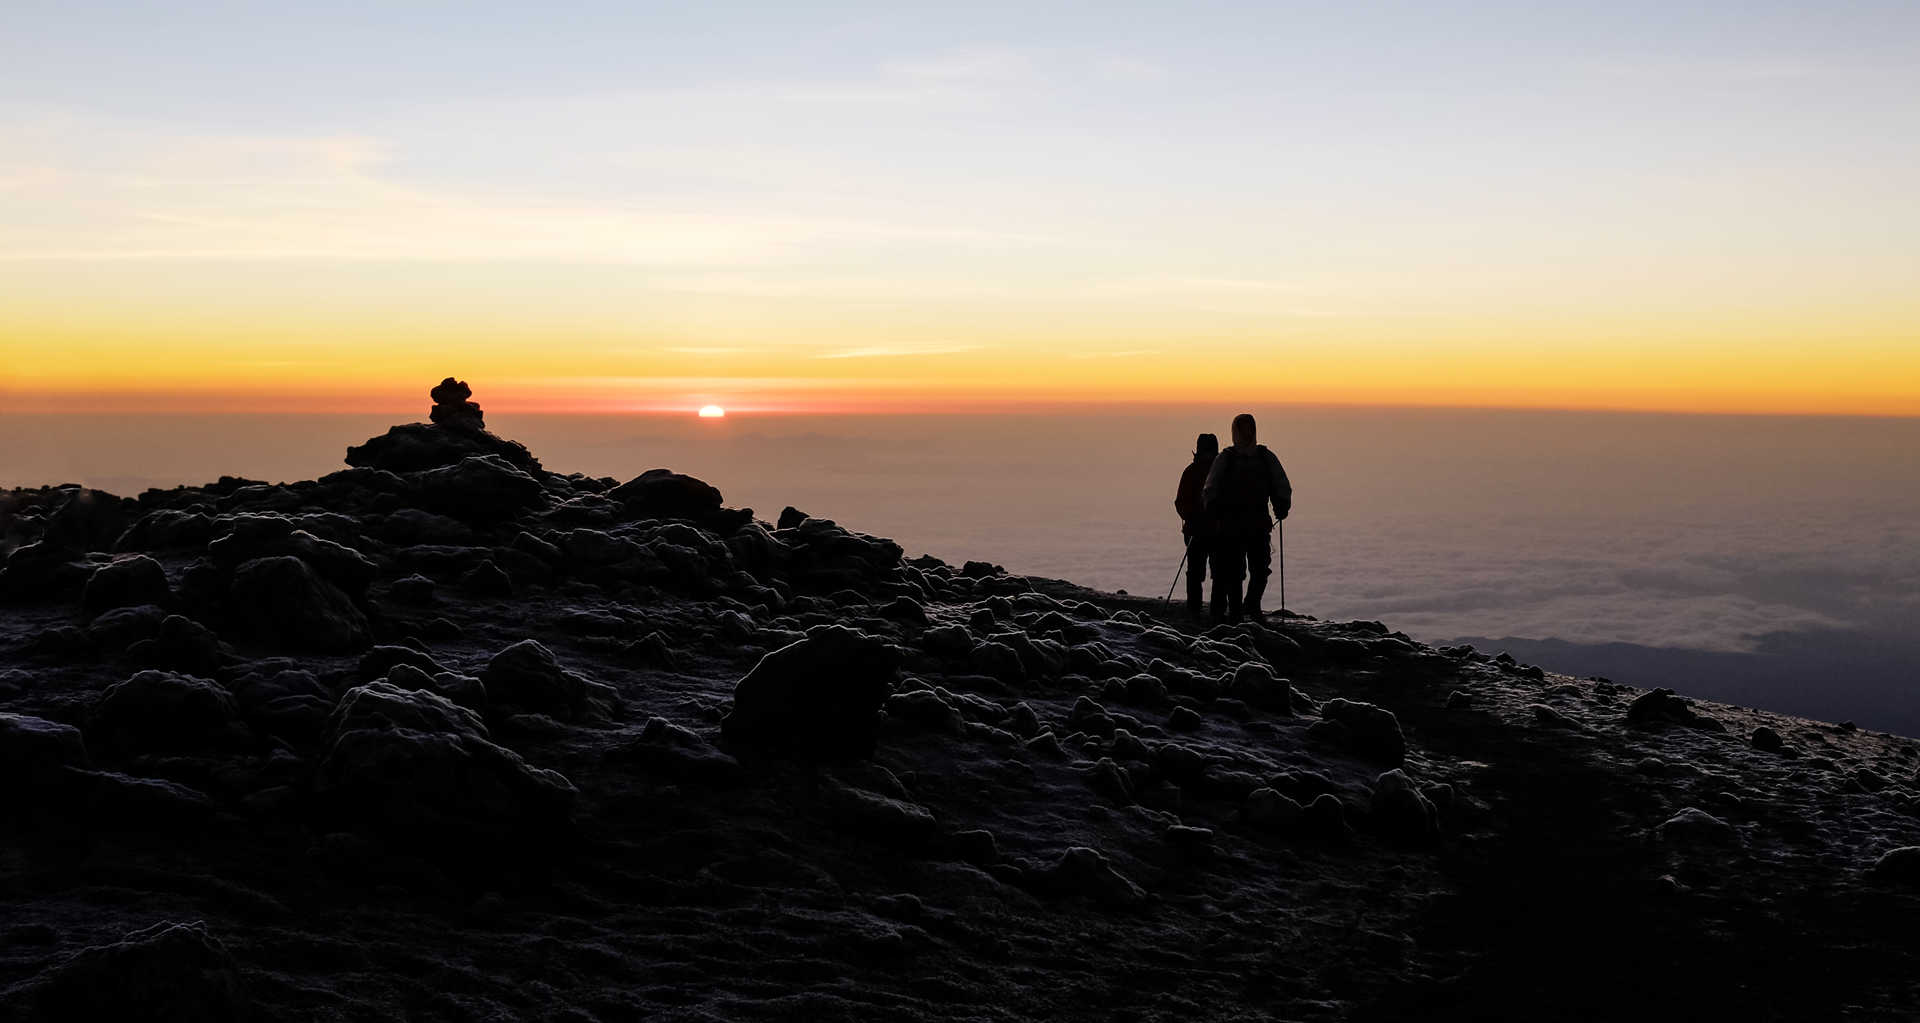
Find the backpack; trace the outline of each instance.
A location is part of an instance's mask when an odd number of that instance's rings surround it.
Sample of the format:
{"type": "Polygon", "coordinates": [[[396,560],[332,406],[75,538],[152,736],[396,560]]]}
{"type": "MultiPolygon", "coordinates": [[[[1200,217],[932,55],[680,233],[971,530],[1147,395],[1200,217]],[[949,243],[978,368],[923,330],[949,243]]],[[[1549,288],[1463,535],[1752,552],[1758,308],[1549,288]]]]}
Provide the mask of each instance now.
{"type": "Polygon", "coordinates": [[[1267,461],[1267,449],[1262,444],[1249,454],[1244,454],[1236,447],[1228,447],[1217,456],[1222,461],[1220,486],[1208,511],[1221,529],[1229,531],[1242,531],[1271,527],[1267,509],[1272,483],[1267,461]]]}

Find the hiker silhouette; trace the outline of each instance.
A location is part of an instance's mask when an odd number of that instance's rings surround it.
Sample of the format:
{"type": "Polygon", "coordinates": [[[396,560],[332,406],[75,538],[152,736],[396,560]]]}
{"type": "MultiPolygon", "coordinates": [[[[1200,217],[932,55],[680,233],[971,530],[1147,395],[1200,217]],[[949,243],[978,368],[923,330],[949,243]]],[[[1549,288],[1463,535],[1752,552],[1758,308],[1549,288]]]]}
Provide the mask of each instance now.
{"type": "Polygon", "coordinates": [[[1272,553],[1271,534],[1276,520],[1284,520],[1292,509],[1292,486],[1276,454],[1257,442],[1255,417],[1243,412],[1232,421],[1232,445],[1213,460],[1202,489],[1204,514],[1213,527],[1211,546],[1214,577],[1210,616],[1215,622],[1263,618],[1260,604],[1271,569],[1272,553]]]}
{"type": "Polygon", "coordinates": [[[1186,559],[1187,606],[1190,613],[1197,618],[1202,614],[1204,590],[1208,564],[1213,552],[1216,530],[1213,522],[1205,513],[1203,487],[1209,472],[1218,454],[1219,446],[1217,435],[1201,432],[1196,440],[1192,461],[1183,469],[1176,492],[1175,507],[1182,521],[1182,532],[1187,552],[1186,559]]]}

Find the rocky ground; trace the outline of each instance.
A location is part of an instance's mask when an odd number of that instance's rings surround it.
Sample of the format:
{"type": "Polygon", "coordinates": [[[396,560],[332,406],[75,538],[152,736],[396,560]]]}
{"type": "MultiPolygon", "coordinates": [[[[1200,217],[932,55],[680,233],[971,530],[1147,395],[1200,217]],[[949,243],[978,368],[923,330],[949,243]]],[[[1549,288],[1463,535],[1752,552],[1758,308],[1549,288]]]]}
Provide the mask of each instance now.
{"type": "Polygon", "coordinates": [[[1204,629],[1165,604],[928,558],[792,508],[766,523],[694,478],[658,470],[627,482],[548,472],[526,449],[487,433],[463,386],[441,386],[434,417],[349,450],[349,468],[316,481],[274,485],[238,479],[123,498],[70,486],[0,493],[0,1019],[1246,1019],[1910,1019],[1920,1014],[1920,757],[1912,740],[1549,673],[1467,648],[1429,649],[1377,623],[1298,618],[1204,629]]]}

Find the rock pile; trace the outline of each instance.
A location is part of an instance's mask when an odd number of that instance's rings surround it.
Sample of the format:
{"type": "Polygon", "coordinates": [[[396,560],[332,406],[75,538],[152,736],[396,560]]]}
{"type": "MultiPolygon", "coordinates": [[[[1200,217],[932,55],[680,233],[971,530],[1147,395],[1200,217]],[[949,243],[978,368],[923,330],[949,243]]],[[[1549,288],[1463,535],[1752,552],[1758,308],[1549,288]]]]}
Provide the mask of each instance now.
{"type": "Polygon", "coordinates": [[[539,461],[521,444],[496,436],[485,428],[480,406],[469,399],[472,392],[466,383],[450,377],[430,390],[435,403],[430,412],[431,422],[392,426],[386,434],[348,449],[346,461],[349,466],[387,470],[391,472],[411,472],[453,465],[473,456],[496,456],[522,472],[537,474],[542,471],[539,461]]]}
{"type": "Polygon", "coordinates": [[[468,384],[449,376],[429,392],[435,404],[430,411],[430,422],[452,429],[475,431],[485,430],[481,406],[476,402],[470,400],[472,392],[468,384]]]}

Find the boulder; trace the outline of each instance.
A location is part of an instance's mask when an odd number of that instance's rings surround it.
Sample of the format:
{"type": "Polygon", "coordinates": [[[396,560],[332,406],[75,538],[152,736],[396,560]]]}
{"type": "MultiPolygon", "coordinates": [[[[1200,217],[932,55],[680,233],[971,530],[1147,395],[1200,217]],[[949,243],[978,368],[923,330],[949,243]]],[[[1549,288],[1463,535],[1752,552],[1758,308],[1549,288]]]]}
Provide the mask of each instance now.
{"type": "Polygon", "coordinates": [[[402,690],[381,681],[348,690],[329,718],[323,744],[326,751],[315,776],[315,793],[324,815],[333,823],[405,844],[424,845],[458,852],[457,861],[488,860],[546,847],[568,824],[576,789],[559,773],[529,766],[520,756],[491,742],[478,715],[430,692],[402,690]]]}
{"type": "Polygon", "coordinates": [[[344,592],[322,578],[299,557],[282,555],[248,561],[237,568],[229,594],[230,604],[237,618],[257,638],[280,647],[324,653],[346,653],[366,646],[369,635],[368,621],[344,592]]]}
{"type": "Polygon", "coordinates": [[[645,518],[705,521],[721,511],[723,498],[719,490],[696,478],[662,468],[650,470],[612,490],[608,496],[620,502],[635,516],[645,518]]]}
{"type": "Polygon", "coordinates": [[[1230,695],[1253,707],[1279,714],[1290,714],[1292,705],[1292,693],[1289,681],[1277,678],[1271,668],[1258,662],[1245,662],[1235,670],[1229,690],[1230,695]]]}
{"type": "Polygon", "coordinates": [[[1698,808],[1686,807],[1656,827],[1656,834],[1662,842],[1677,845],[1733,846],[1739,843],[1739,832],[1730,824],[1698,808]]]}
{"type": "Polygon", "coordinates": [[[1044,886],[1057,894],[1082,896],[1102,905],[1117,908],[1131,908],[1145,902],[1146,894],[1138,885],[1115,869],[1106,857],[1092,848],[1077,846],[1066,849],[1059,858],[1042,876],[1044,886]]]}
{"type": "Polygon", "coordinates": [[[887,697],[898,668],[899,654],[890,645],[842,625],[819,625],[808,630],[804,638],[766,654],[735,687],[733,707],[722,721],[722,734],[729,742],[807,759],[838,760],[865,758],[874,752],[880,707],[887,697]]]}
{"type": "Polygon", "coordinates": [[[546,490],[533,476],[499,455],[470,455],[452,464],[422,471],[415,477],[423,504],[430,509],[463,520],[486,520],[510,518],[547,500],[546,490]]]}
{"type": "Polygon", "coordinates": [[[110,945],[86,947],[60,961],[11,993],[30,1018],[50,1020],[141,1020],[156,1023],[234,1023],[251,1017],[237,965],[224,945],[210,933],[204,922],[162,922],[130,933],[110,945]]]}
{"type": "Polygon", "coordinates": [[[52,784],[66,768],[87,768],[89,760],[81,731],[75,727],[23,714],[0,712],[0,787],[17,796],[32,796],[38,787],[52,784]]]}
{"type": "Polygon", "coordinates": [[[159,633],[162,623],[168,616],[164,609],[151,605],[139,605],[112,609],[101,614],[88,625],[86,631],[89,639],[101,650],[111,653],[120,653],[137,643],[154,638],[159,633]]]}
{"type": "Polygon", "coordinates": [[[278,663],[267,662],[235,679],[229,687],[239,705],[243,717],[260,731],[304,741],[317,738],[324,722],[334,705],[333,693],[310,671],[294,667],[282,658],[278,663]]]}
{"type": "Polygon", "coordinates": [[[1711,719],[1704,718],[1693,709],[1689,700],[1679,696],[1672,689],[1658,688],[1640,696],[1631,703],[1625,718],[1630,725],[1651,726],[1663,724],[1677,724],[1692,727],[1711,727],[1703,724],[1711,719]]]}
{"type": "Polygon", "coordinates": [[[535,640],[526,639],[495,653],[481,673],[480,680],[492,704],[568,718],[577,717],[587,709],[587,679],[563,667],[549,648],[535,640]]]}
{"type": "Polygon", "coordinates": [[[1405,759],[1406,743],[1397,718],[1391,712],[1372,704],[1335,698],[1321,705],[1323,719],[1339,723],[1348,731],[1345,740],[1350,749],[1359,756],[1397,765],[1405,759]]]}
{"type": "Polygon", "coordinates": [[[322,579],[352,598],[362,597],[379,572],[372,562],[355,550],[302,529],[293,520],[281,515],[242,514],[221,520],[226,532],[207,546],[208,553],[215,565],[222,569],[231,570],[248,561],[271,556],[293,556],[306,563],[322,579]]]}
{"type": "Polygon", "coordinates": [[[168,606],[173,600],[173,594],[164,570],[156,560],[143,554],[120,556],[94,570],[85,584],[82,601],[83,610],[91,616],[115,608],[142,605],[168,606]]]}
{"type": "Polygon", "coordinates": [[[24,602],[51,602],[71,599],[81,593],[96,566],[80,548],[46,539],[16,547],[6,558],[0,570],[0,599],[24,602]]]}
{"type": "Polygon", "coordinates": [[[1920,884],[1920,846],[1905,846],[1892,849],[1878,857],[1869,869],[1869,874],[1879,880],[1908,885],[1920,884]]]}
{"type": "Polygon", "coordinates": [[[1762,725],[1755,728],[1750,736],[1750,743],[1756,749],[1767,752],[1780,752],[1784,747],[1784,741],[1777,731],[1767,726],[1762,725]]]}
{"type": "Polygon", "coordinates": [[[1270,787],[1261,787],[1249,792],[1243,803],[1241,814],[1244,821],[1251,826],[1260,829],[1281,832],[1289,831],[1296,827],[1306,808],[1300,803],[1270,787]]]}
{"type": "Polygon", "coordinates": [[[231,692],[213,680],[159,670],[144,670],[104,690],[91,706],[90,731],[101,744],[131,752],[163,752],[186,753],[244,747],[252,738],[242,721],[239,706],[231,692]]]}
{"type": "Polygon", "coordinates": [[[362,655],[357,664],[356,676],[362,683],[384,678],[395,665],[406,664],[415,666],[430,674],[445,670],[430,653],[411,646],[382,644],[375,646],[362,655]]]}
{"type": "Polygon", "coordinates": [[[160,550],[177,550],[203,548],[214,535],[215,523],[207,514],[190,510],[163,508],[150,512],[138,520],[119,536],[114,545],[115,551],[132,552],[160,550]]]}
{"type": "Polygon", "coordinates": [[[1426,844],[1439,836],[1439,821],[1437,809],[1404,772],[1396,768],[1380,775],[1375,781],[1370,810],[1374,828],[1391,840],[1408,844],[1426,844]]]}
{"type": "Polygon", "coordinates": [[[480,404],[469,400],[473,391],[466,382],[448,377],[429,391],[434,404],[430,411],[430,421],[436,425],[460,430],[473,431],[484,429],[483,413],[480,404]]]}
{"type": "Polygon", "coordinates": [[[199,623],[182,615],[168,615],[161,621],[156,636],[131,644],[126,652],[129,659],[143,666],[206,676],[215,674],[231,653],[220,642],[216,634],[199,623]]]}

